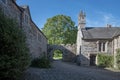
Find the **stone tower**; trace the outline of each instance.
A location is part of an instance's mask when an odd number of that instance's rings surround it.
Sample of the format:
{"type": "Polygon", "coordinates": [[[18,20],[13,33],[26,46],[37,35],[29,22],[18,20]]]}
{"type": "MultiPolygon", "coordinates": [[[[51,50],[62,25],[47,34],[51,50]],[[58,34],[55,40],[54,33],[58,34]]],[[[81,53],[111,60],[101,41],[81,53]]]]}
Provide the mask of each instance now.
{"type": "Polygon", "coordinates": [[[86,21],[86,17],[85,12],[81,11],[78,17],[78,29],[83,28],[85,28],[86,21]]]}
{"type": "Polygon", "coordinates": [[[81,53],[82,38],[83,37],[82,34],[81,29],[85,28],[86,21],[85,17],[86,17],[85,13],[82,11],[81,11],[78,17],[78,26],[77,39],[77,49],[76,53],[77,51],[76,55],[80,55],[81,53]]]}

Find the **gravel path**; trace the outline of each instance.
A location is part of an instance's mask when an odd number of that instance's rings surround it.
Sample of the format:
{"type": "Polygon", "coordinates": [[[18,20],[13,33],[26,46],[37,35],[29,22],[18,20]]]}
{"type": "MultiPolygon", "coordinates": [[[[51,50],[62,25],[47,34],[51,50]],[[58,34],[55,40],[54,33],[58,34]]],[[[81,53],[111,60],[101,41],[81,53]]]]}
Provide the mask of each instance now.
{"type": "Polygon", "coordinates": [[[66,63],[59,61],[54,61],[53,64],[53,68],[49,69],[43,69],[33,68],[29,68],[26,72],[24,76],[25,76],[25,79],[22,80],[120,80],[120,72],[114,72],[101,69],[89,67],[83,67],[77,66],[73,64],[66,63]]]}

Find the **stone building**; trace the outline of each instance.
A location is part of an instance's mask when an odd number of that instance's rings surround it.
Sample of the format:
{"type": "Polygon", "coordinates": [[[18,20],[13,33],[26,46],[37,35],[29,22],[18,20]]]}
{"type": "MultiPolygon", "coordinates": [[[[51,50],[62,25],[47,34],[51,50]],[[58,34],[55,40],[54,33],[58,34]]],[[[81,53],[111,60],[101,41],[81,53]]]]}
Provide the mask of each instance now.
{"type": "MultiPolygon", "coordinates": [[[[80,56],[79,60],[80,60],[81,65],[87,65],[85,66],[94,65],[97,63],[96,56],[99,53],[105,53],[116,56],[116,49],[120,48],[120,27],[113,27],[110,25],[105,26],[107,27],[88,27],[84,26],[86,25],[86,15],[85,13],[81,11],[79,15],[78,33],[77,36],[77,52],[76,54],[80,56]]],[[[113,58],[115,59],[117,58],[113,58]]],[[[113,60],[115,61],[117,60],[113,60]]]]}
{"type": "Polygon", "coordinates": [[[27,38],[26,42],[30,50],[31,57],[33,58],[42,57],[44,55],[46,55],[47,51],[47,41],[46,37],[36,25],[32,20],[31,18],[30,11],[28,6],[19,6],[16,4],[16,0],[0,0],[0,12],[1,10],[4,14],[4,15],[9,17],[15,20],[16,20],[17,24],[18,22],[19,27],[23,29],[24,33],[25,33],[27,38]]]}

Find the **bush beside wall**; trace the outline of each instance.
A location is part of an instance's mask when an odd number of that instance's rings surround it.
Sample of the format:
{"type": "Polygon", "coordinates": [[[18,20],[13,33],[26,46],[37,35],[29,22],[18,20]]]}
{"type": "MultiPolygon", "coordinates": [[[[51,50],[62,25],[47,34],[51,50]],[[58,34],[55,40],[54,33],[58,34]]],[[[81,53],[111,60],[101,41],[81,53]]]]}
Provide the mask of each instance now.
{"type": "Polygon", "coordinates": [[[99,53],[97,56],[97,65],[100,67],[113,67],[113,56],[107,54],[99,53]]]}
{"type": "Polygon", "coordinates": [[[44,56],[41,58],[37,58],[32,61],[31,67],[44,68],[50,68],[51,66],[51,64],[49,60],[50,59],[46,59],[48,58],[44,56]]]}
{"type": "Polygon", "coordinates": [[[4,16],[0,10],[0,80],[18,80],[20,76],[21,76],[23,72],[30,64],[30,62],[29,49],[27,48],[25,35],[24,35],[22,31],[17,25],[15,21],[16,20],[14,20],[7,18],[5,15],[4,16]]]}
{"type": "Polygon", "coordinates": [[[118,69],[120,69],[120,49],[117,49],[117,53],[116,60],[118,69]]]}

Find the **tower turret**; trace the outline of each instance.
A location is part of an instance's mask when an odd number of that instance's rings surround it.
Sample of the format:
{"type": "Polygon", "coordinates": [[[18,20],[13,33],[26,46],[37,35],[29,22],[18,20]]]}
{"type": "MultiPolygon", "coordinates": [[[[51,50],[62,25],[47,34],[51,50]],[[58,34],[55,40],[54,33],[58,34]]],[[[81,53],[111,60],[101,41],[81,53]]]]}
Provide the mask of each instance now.
{"type": "Polygon", "coordinates": [[[81,28],[85,28],[86,20],[86,16],[85,12],[81,11],[78,18],[78,30],[81,28]]]}
{"type": "Polygon", "coordinates": [[[83,35],[82,34],[82,28],[85,28],[86,21],[85,17],[86,19],[86,16],[84,12],[82,11],[81,11],[78,17],[78,26],[77,39],[77,48],[76,55],[80,55],[81,53],[82,39],[83,35]]]}

